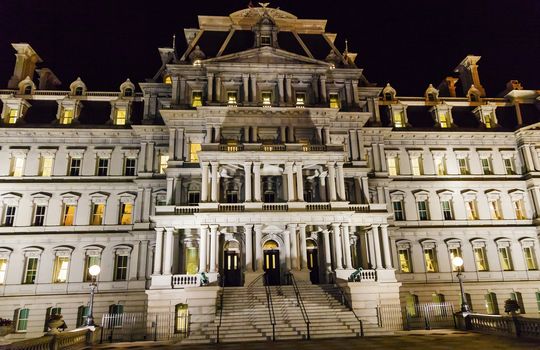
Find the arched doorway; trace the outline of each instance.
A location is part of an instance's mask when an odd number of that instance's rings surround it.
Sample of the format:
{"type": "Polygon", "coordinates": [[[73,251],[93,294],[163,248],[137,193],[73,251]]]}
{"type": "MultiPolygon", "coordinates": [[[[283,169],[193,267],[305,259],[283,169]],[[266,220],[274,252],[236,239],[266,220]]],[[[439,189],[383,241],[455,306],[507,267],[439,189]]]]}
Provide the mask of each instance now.
{"type": "Polygon", "coordinates": [[[224,247],[223,262],[223,275],[225,279],[224,284],[226,286],[241,286],[242,284],[241,266],[240,257],[240,245],[238,241],[234,240],[230,240],[225,243],[224,247]]]}
{"type": "Polygon", "coordinates": [[[263,269],[265,272],[266,283],[269,285],[280,285],[280,267],[279,250],[279,246],[277,242],[273,240],[269,240],[264,243],[263,248],[263,254],[264,252],[263,261],[263,269]]]}
{"type": "Polygon", "coordinates": [[[310,280],[312,284],[319,284],[319,275],[318,252],[318,248],[316,242],[312,239],[306,239],[307,257],[307,266],[310,271],[310,280]]]}

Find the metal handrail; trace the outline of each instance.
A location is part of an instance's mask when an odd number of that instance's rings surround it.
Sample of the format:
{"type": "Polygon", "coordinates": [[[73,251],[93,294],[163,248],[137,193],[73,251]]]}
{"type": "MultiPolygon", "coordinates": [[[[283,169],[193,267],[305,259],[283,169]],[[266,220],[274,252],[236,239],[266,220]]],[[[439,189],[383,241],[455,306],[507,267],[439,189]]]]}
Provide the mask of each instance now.
{"type": "Polygon", "coordinates": [[[307,333],[307,338],[305,339],[309,340],[310,338],[310,322],[309,317],[305,308],[305,306],[298,287],[294,276],[293,274],[289,272],[288,274],[289,280],[290,280],[294,290],[299,308],[300,308],[303,319],[306,325],[307,333]]]}
{"type": "Polygon", "coordinates": [[[360,327],[360,333],[358,334],[360,337],[364,337],[364,333],[363,324],[362,320],[358,317],[354,310],[352,306],[352,302],[345,293],[341,287],[337,284],[335,284],[341,295],[341,301],[342,305],[346,306],[353,314],[359,323],[360,327]]]}
{"type": "Polygon", "coordinates": [[[220,296],[220,311],[219,322],[217,326],[216,343],[219,343],[220,332],[220,328],[222,324],[222,320],[224,305],[224,293],[225,289],[224,288],[225,280],[225,276],[223,275],[221,279],[221,286],[222,288],[220,296]]]}
{"type": "Polygon", "coordinates": [[[275,329],[276,321],[274,311],[272,298],[271,291],[270,287],[268,283],[268,275],[264,274],[265,284],[265,288],[267,300],[267,305],[270,321],[271,326],[272,324],[272,340],[275,341],[275,329]]]}

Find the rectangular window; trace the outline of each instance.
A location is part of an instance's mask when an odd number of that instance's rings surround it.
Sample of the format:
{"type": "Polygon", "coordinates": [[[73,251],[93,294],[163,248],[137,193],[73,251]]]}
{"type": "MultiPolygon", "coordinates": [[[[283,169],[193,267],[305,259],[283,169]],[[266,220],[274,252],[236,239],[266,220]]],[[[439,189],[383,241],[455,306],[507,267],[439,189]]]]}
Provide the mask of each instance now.
{"type": "Polygon", "coordinates": [[[467,158],[458,158],[458,162],[460,174],[463,175],[470,175],[470,172],[467,158]]]}
{"type": "Polygon", "coordinates": [[[329,97],[330,105],[329,103],[330,108],[334,108],[338,109],[340,108],[340,104],[339,95],[336,93],[331,93],[330,92],[329,97]]]}
{"type": "Polygon", "coordinates": [[[447,112],[439,112],[439,120],[441,128],[450,128],[451,126],[450,119],[447,112]]]}
{"type": "Polygon", "coordinates": [[[86,256],[85,267],[85,271],[84,280],[88,282],[88,281],[92,281],[92,276],[89,271],[89,267],[96,265],[100,266],[100,256],[98,255],[88,255],[86,256]]]}
{"type": "Polygon", "coordinates": [[[192,107],[198,107],[202,106],[202,91],[193,91],[192,94],[192,107]]]}
{"type": "Polygon", "coordinates": [[[127,110],[123,108],[120,108],[116,109],[114,124],[117,125],[126,125],[127,115],[127,110]]]}
{"type": "Polygon", "coordinates": [[[411,266],[409,249],[399,249],[398,251],[400,267],[400,272],[404,273],[408,273],[412,272],[411,266]]]}
{"type": "Polygon", "coordinates": [[[434,159],[435,168],[437,176],[438,175],[447,175],[446,168],[446,164],[445,159],[441,157],[438,157],[434,159]]]}
{"type": "Polygon", "coordinates": [[[520,200],[513,201],[513,205],[516,217],[516,219],[520,220],[524,220],[527,219],[525,212],[523,199],[518,199],[520,200]]]}
{"type": "Polygon", "coordinates": [[[536,297],[537,309],[540,314],[540,292],[537,292],[535,293],[536,297]]]}
{"type": "Polygon", "coordinates": [[[90,310],[88,306],[79,306],[78,310],[77,323],[77,327],[81,327],[85,325],[87,321],[87,319],[90,314],[90,310]]]}
{"type": "Polygon", "coordinates": [[[197,205],[200,201],[200,192],[196,191],[191,191],[189,192],[188,193],[188,205],[197,205]]]}
{"type": "Polygon", "coordinates": [[[395,111],[392,113],[393,125],[394,127],[398,128],[402,128],[406,126],[405,123],[404,112],[402,111],[395,111]]]}
{"type": "Polygon", "coordinates": [[[435,248],[426,248],[428,249],[424,249],[424,255],[426,267],[426,272],[438,272],[438,265],[437,261],[435,248]]]}
{"type": "Polygon", "coordinates": [[[515,170],[513,158],[503,158],[505,169],[507,175],[516,175],[515,170]]]}
{"type": "Polygon", "coordinates": [[[452,206],[450,201],[441,201],[441,205],[442,209],[443,217],[444,220],[453,220],[453,213],[452,206]]]}
{"type": "Polygon", "coordinates": [[[91,218],[90,225],[102,225],[105,208],[105,204],[93,204],[92,207],[92,213],[91,218]]]}
{"type": "Polygon", "coordinates": [[[34,215],[33,226],[42,226],[44,225],[46,209],[46,206],[40,205],[36,205],[34,211],[34,215]]]}
{"type": "Polygon", "coordinates": [[[418,214],[419,220],[429,220],[429,216],[428,205],[427,201],[418,201],[417,204],[418,214]]]}
{"type": "Polygon", "coordinates": [[[115,261],[114,278],[115,281],[123,281],[127,280],[128,259],[128,255],[116,255],[115,261]]]}
{"type": "Polygon", "coordinates": [[[237,92],[235,91],[228,91],[227,94],[227,100],[228,106],[232,106],[233,107],[237,106],[237,92]]]}
{"type": "Polygon", "coordinates": [[[54,266],[53,283],[63,283],[67,282],[69,263],[69,257],[65,256],[57,256],[55,260],[54,266]]]}
{"type": "Polygon", "coordinates": [[[305,105],[305,97],[306,97],[305,93],[296,93],[296,107],[299,108],[303,108],[305,105]]]}
{"type": "MultiPolygon", "coordinates": [[[[523,250],[524,255],[528,271],[529,270],[538,270],[537,266],[534,249],[533,247],[524,247],[523,250]]],[[[1,275],[1,271],[0,269],[0,273],[1,275]]]]}
{"type": "Polygon", "coordinates": [[[492,175],[491,164],[490,159],[488,158],[480,158],[481,162],[482,170],[484,175],[492,175]]]}
{"type": "Polygon", "coordinates": [[[168,166],[169,156],[169,155],[164,154],[160,154],[159,159],[159,173],[161,174],[165,174],[165,172],[168,166]]]}
{"type": "Polygon", "coordinates": [[[229,190],[227,191],[226,192],[226,202],[229,203],[238,203],[238,192],[233,190],[229,190]]]}
{"type": "Polygon", "coordinates": [[[7,124],[14,124],[17,122],[18,116],[18,111],[20,111],[16,108],[10,108],[6,120],[7,124]]]}
{"type": "Polygon", "coordinates": [[[121,225],[127,225],[132,224],[132,220],[133,204],[129,203],[122,203],[121,206],[120,220],[119,220],[121,225]]]}
{"type": "Polygon", "coordinates": [[[405,220],[405,215],[403,205],[403,201],[394,201],[392,202],[394,213],[394,219],[397,221],[401,221],[405,220]]]}
{"type": "Polygon", "coordinates": [[[393,158],[392,156],[387,158],[388,168],[388,172],[389,176],[397,176],[399,173],[399,169],[398,158],[394,156],[393,158]]]}
{"type": "Polygon", "coordinates": [[[73,120],[74,116],[74,110],[72,109],[63,109],[62,114],[60,120],[60,124],[65,124],[63,125],[71,124],[73,120]]]}
{"type": "Polygon", "coordinates": [[[74,157],[70,158],[70,159],[68,175],[71,176],[78,176],[80,175],[82,159],[77,157],[74,157]]]}
{"type": "Polygon", "coordinates": [[[119,304],[114,304],[109,306],[109,313],[113,316],[110,320],[109,322],[108,328],[117,328],[122,327],[123,323],[123,314],[124,306],[119,304]]]}
{"type": "Polygon", "coordinates": [[[24,172],[25,158],[21,156],[15,156],[12,158],[10,175],[16,177],[22,177],[24,172]]]}
{"type": "Polygon", "coordinates": [[[489,269],[487,260],[486,256],[485,247],[475,247],[474,250],[474,254],[476,266],[478,271],[488,271],[489,269]]]}
{"type": "Polygon", "coordinates": [[[16,207],[14,206],[7,206],[5,207],[4,226],[13,226],[14,224],[15,217],[16,211],[16,207]]]}
{"type": "Polygon", "coordinates": [[[272,104],[272,93],[267,91],[268,92],[263,92],[261,93],[262,101],[262,105],[265,107],[270,107],[272,104]]]}
{"type": "Polygon", "coordinates": [[[109,159],[107,158],[98,158],[97,163],[97,168],[96,175],[99,176],[106,176],[108,175],[109,165],[109,159]]]}
{"type": "Polygon", "coordinates": [[[415,157],[411,158],[411,165],[412,175],[417,176],[419,176],[423,174],[423,165],[422,158],[420,157],[415,157]]]}
{"type": "Polygon", "coordinates": [[[467,216],[467,220],[477,220],[478,218],[478,214],[476,204],[476,200],[469,200],[471,201],[466,201],[465,204],[467,216]]]}
{"type": "Polygon", "coordinates": [[[8,261],[7,258],[0,258],[0,285],[5,283],[6,276],[7,266],[8,261]]]}
{"type": "Polygon", "coordinates": [[[36,257],[28,257],[26,261],[26,265],[24,277],[23,282],[23,284],[34,284],[37,275],[38,263],[38,258],[36,257]]]}
{"type": "Polygon", "coordinates": [[[261,46],[267,46],[271,45],[271,40],[270,36],[266,35],[261,35],[261,46]]]}
{"type": "Polygon", "coordinates": [[[491,218],[493,220],[502,220],[503,218],[500,202],[500,200],[491,200],[493,201],[489,201],[489,206],[491,218]]]}
{"type": "Polygon", "coordinates": [[[510,299],[517,302],[519,306],[519,314],[525,314],[525,308],[524,306],[522,294],[519,292],[511,292],[510,295],[510,299]]]}
{"type": "Polygon", "coordinates": [[[509,271],[513,270],[513,268],[510,254],[509,247],[500,247],[498,248],[500,263],[501,261],[501,267],[503,271],[509,271]]]}
{"type": "Polygon", "coordinates": [[[498,304],[497,301],[496,294],[494,293],[489,293],[484,296],[487,314],[499,314],[498,304]]]}
{"type": "Polygon", "coordinates": [[[50,156],[42,156],[40,159],[40,168],[39,172],[40,176],[48,177],[52,175],[53,165],[53,158],[50,156]]]}
{"type": "Polygon", "coordinates": [[[452,262],[455,257],[459,257],[462,258],[462,255],[461,250],[458,246],[457,248],[450,248],[449,251],[450,260],[452,268],[452,271],[456,272],[459,271],[464,271],[463,266],[459,267],[455,266],[452,262]]]}
{"type": "Polygon", "coordinates": [[[25,308],[23,308],[18,310],[17,315],[16,328],[16,332],[27,332],[29,313],[29,309],[25,308]]]}
{"type": "Polygon", "coordinates": [[[124,167],[124,176],[135,176],[136,174],[136,158],[125,158],[124,167]]]}
{"type": "Polygon", "coordinates": [[[65,205],[64,208],[62,219],[62,225],[65,226],[71,226],[75,223],[74,222],[76,207],[75,205],[65,205]]]}
{"type": "Polygon", "coordinates": [[[190,156],[189,161],[192,162],[197,162],[199,161],[198,152],[200,152],[202,148],[200,143],[191,143],[190,146],[190,156]]]}

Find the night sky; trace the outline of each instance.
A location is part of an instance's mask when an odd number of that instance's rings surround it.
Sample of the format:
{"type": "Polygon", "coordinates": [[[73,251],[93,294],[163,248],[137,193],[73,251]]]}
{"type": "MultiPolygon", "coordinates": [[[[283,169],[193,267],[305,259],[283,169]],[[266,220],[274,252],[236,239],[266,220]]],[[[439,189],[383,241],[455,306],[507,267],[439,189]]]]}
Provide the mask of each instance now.
{"type": "MultiPolygon", "coordinates": [[[[479,63],[481,80],[489,96],[494,96],[504,89],[506,81],[518,78],[526,89],[540,89],[540,70],[537,66],[540,61],[540,0],[484,0],[468,1],[417,0],[351,1],[275,0],[269,7],[278,7],[301,18],[328,19],[327,31],[338,33],[336,45],[342,51],[345,37],[349,40],[350,51],[359,53],[356,62],[370,81],[382,86],[389,82],[397,89],[399,95],[422,95],[429,82],[437,85],[468,54],[482,55],[482,59],[479,63]]],[[[185,45],[183,27],[197,27],[197,15],[225,15],[247,7],[249,0],[143,1],[111,0],[106,1],[58,0],[0,0],[0,88],[5,88],[12,72],[15,59],[10,42],[29,42],[45,62],[40,67],[50,67],[61,80],[65,88],[80,75],[91,91],[115,90],[128,77],[136,83],[153,76],[160,66],[157,48],[171,46],[172,34],[177,33],[177,46],[181,52],[185,45]]]]}

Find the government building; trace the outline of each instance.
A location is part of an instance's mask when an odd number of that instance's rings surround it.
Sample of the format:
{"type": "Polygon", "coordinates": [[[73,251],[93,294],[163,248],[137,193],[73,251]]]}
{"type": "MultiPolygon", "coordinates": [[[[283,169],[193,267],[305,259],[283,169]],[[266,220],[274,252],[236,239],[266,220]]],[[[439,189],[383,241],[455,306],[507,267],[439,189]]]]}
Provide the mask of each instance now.
{"type": "MultiPolygon", "coordinates": [[[[540,90],[528,90],[512,79],[490,98],[480,81],[479,56],[470,55],[463,58],[417,96],[402,96],[389,84],[371,84],[347,46],[343,52],[336,48],[336,34],[326,32],[326,20],[303,19],[263,4],[222,16],[198,16],[199,28],[184,29],[188,49],[158,48],[162,63],[152,78],[144,82],[120,81],[117,91],[94,91],[80,78],[63,84],[28,43],[12,43],[16,58],[6,89],[1,90],[0,167],[0,317],[14,320],[14,333],[7,336],[10,340],[43,335],[49,315],[62,314],[69,330],[85,324],[89,312],[90,266],[100,265],[93,314],[99,325],[103,315],[142,314],[172,314],[171,333],[184,325],[179,316],[189,315],[190,334],[212,342],[217,326],[227,322],[227,303],[245,302],[252,316],[269,317],[263,283],[271,287],[275,304],[282,302],[291,319],[298,307],[284,300],[291,282],[301,295],[311,321],[318,317],[310,300],[344,315],[349,311],[332,297],[342,292],[369,335],[384,329],[387,307],[399,305],[413,315],[419,304],[452,304],[458,311],[461,301],[457,272],[462,273],[466,300],[474,313],[504,314],[504,301],[514,298],[525,316],[540,313],[540,253],[538,230],[540,211],[540,90]],[[451,264],[455,256],[464,259],[462,268],[451,264]]],[[[242,319],[245,339],[268,339],[267,331],[250,318],[242,319]]],[[[359,332],[346,317],[337,316],[326,325],[336,334],[359,332]]],[[[283,315],[276,310],[277,338],[305,334],[288,321],[291,329],[279,328],[283,315]]],[[[312,322],[312,336],[324,337],[324,327],[312,322]]],[[[222,337],[232,336],[234,328],[223,328],[222,337]]]]}

